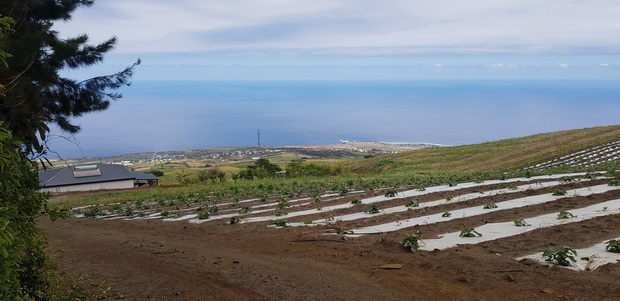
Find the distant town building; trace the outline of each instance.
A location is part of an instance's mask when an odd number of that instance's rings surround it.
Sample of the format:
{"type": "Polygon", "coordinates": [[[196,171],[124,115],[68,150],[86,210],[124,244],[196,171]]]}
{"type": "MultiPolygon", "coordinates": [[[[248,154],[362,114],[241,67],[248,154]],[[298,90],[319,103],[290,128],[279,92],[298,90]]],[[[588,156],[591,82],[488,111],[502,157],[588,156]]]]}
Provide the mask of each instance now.
{"type": "Polygon", "coordinates": [[[157,185],[158,178],[153,174],[134,171],[129,171],[125,166],[116,164],[90,164],[92,165],[71,166],[56,168],[39,172],[39,179],[40,191],[56,193],[78,191],[86,191],[112,189],[121,189],[132,188],[136,186],[149,185],[157,185]]]}

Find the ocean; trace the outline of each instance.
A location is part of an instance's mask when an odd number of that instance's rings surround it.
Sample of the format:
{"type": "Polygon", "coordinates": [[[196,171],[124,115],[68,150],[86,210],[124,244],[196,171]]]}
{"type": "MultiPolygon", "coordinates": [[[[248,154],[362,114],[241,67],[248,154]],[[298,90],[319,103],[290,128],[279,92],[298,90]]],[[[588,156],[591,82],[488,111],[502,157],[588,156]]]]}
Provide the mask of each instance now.
{"type": "Polygon", "coordinates": [[[602,80],[430,80],[426,81],[137,81],[122,90],[123,98],[111,104],[109,110],[89,114],[73,120],[83,128],[76,136],[68,136],[53,128],[52,137],[48,144],[52,151],[49,157],[74,158],[110,156],[141,152],[154,152],[228,146],[246,146],[258,144],[258,130],[262,145],[304,145],[337,143],[341,140],[423,143],[457,145],[478,143],[554,131],[616,124],[620,123],[620,81],[602,80]]]}

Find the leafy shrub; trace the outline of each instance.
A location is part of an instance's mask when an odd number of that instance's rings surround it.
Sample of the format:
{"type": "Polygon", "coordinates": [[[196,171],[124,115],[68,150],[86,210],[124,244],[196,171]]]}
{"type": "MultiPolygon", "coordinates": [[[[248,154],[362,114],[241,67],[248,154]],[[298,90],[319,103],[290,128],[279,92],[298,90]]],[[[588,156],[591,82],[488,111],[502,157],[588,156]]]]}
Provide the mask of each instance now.
{"type": "Polygon", "coordinates": [[[616,240],[614,239],[615,240],[610,240],[607,242],[606,243],[606,250],[612,252],[616,253],[620,253],[620,240],[616,240]]]}
{"type": "Polygon", "coordinates": [[[530,226],[529,222],[528,224],[524,219],[518,219],[513,221],[515,225],[516,226],[521,227],[526,226],[530,226]]]}
{"type": "Polygon", "coordinates": [[[420,235],[412,234],[411,235],[407,234],[405,238],[401,241],[401,245],[403,245],[403,247],[410,248],[411,251],[414,252],[418,251],[419,247],[419,241],[421,241],[420,235]]]}
{"type": "Polygon", "coordinates": [[[337,234],[342,235],[353,234],[355,233],[351,230],[346,229],[348,228],[337,228],[336,231],[337,234]]]}
{"type": "Polygon", "coordinates": [[[158,177],[160,177],[164,176],[164,172],[159,170],[148,170],[150,171],[145,171],[146,173],[150,173],[158,177]]]}
{"type": "Polygon", "coordinates": [[[484,209],[494,209],[499,207],[494,203],[488,203],[484,205],[483,208],[484,209]]]}
{"type": "Polygon", "coordinates": [[[570,266],[571,264],[576,262],[575,256],[577,256],[577,252],[575,250],[565,246],[561,247],[551,247],[545,250],[542,257],[548,257],[544,260],[551,263],[555,262],[562,266],[570,266]]]}
{"type": "Polygon", "coordinates": [[[562,196],[567,194],[567,191],[560,189],[559,190],[555,190],[552,194],[554,196],[562,196]]]}
{"type": "Polygon", "coordinates": [[[283,220],[281,221],[277,221],[271,224],[276,226],[279,227],[286,227],[288,223],[287,221],[283,220]]]}
{"type": "Polygon", "coordinates": [[[252,212],[251,207],[248,206],[241,208],[239,211],[240,214],[246,214],[251,212],[251,210],[252,212]]]}
{"type": "Polygon", "coordinates": [[[462,229],[459,235],[461,237],[481,237],[482,235],[473,228],[465,228],[463,229],[462,229]]]}
{"type": "Polygon", "coordinates": [[[393,197],[397,196],[398,192],[396,189],[390,189],[386,191],[385,196],[386,197],[393,197]]]}
{"type": "Polygon", "coordinates": [[[557,218],[560,219],[566,219],[573,218],[577,217],[577,216],[567,211],[560,211],[558,214],[557,218]]]}
{"type": "Polygon", "coordinates": [[[419,201],[418,201],[414,199],[410,199],[412,200],[407,200],[405,203],[405,207],[419,207],[419,201]]]}
{"type": "Polygon", "coordinates": [[[375,204],[372,204],[371,206],[367,208],[364,212],[370,214],[374,214],[378,213],[382,210],[383,210],[382,208],[375,204]]]}

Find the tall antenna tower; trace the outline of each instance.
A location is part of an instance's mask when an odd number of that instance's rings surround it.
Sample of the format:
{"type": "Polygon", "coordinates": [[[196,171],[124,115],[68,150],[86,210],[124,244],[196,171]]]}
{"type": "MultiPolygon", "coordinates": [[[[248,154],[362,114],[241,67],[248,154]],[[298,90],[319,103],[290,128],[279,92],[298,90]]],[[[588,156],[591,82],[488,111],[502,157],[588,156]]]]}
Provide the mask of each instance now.
{"type": "Polygon", "coordinates": [[[258,129],[258,147],[262,146],[261,145],[260,136],[260,129],[258,129]]]}

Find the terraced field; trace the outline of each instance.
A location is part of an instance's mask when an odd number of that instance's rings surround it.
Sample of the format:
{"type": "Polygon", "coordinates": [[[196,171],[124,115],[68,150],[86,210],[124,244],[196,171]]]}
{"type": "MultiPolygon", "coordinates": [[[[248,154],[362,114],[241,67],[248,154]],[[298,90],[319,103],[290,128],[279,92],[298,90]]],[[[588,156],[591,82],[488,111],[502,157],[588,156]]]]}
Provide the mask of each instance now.
{"type": "MultiPolygon", "coordinates": [[[[456,270],[448,272],[448,284],[458,291],[474,283],[475,289],[462,291],[457,300],[475,299],[481,295],[494,300],[502,286],[517,281],[526,287],[537,287],[526,294],[518,289],[506,293],[514,300],[523,294],[529,298],[581,298],[579,291],[569,286],[526,281],[524,275],[536,274],[549,277],[558,274],[599,288],[597,293],[600,297],[617,295],[620,289],[616,285],[607,287],[599,282],[620,272],[617,266],[620,254],[606,251],[604,242],[620,238],[620,186],[609,186],[610,179],[603,173],[576,173],[501,180],[492,180],[427,187],[405,187],[368,191],[331,191],[320,195],[293,197],[273,194],[265,198],[214,201],[214,196],[191,194],[178,199],[141,201],[136,203],[75,208],[76,217],[65,223],[109,228],[122,232],[126,229],[148,229],[148,233],[191,228],[193,235],[215,237],[221,244],[223,237],[249,242],[247,248],[238,247],[251,254],[255,250],[263,256],[304,258],[330,264],[346,273],[343,265],[375,274],[382,264],[394,264],[403,282],[389,284],[403,291],[380,293],[382,297],[392,300],[415,297],[420,293],[416,288],[409,291],[403,288],[409,279],[443,264],[456,270]],[[576,263],[569,265],[573,270],[559,268],[556,262],[546,262],[541,253],[550,247],[565,245],[577,250],[576,263]],[[421,237],[418,251],[413,253],[399,244],[409,233],[421,237]],[[462,266],[460,252],[470,253],[470,262],[462,266]],[[493,283],[488,291],[478,282],[477,277],[493,283]],[[467,237],[461,235],[463,229],[469,229],[481,234],[467,237]],[[343,256],[363,260],[355,263],[348,260],[332,261],[343,256]],[[484,272],[468,267],[479,261],[484,272]],[[346,245],[351,255],[338,251],[341,244],[346,245]],[[365,263],[364,255],[372,253],[374,258],[365,263]],[[560,211],[571,213],[567,218],[559,218],[560,211]],[[324,254],[338,254],[326,261],[324,254]],[[437,254],[449,256],[438,262],[437,254]],[[593,275],[595,267],[605,271],[593,275]],[[523,221],[524,225],[516,226],[515,220],[523,221]],[[492,262],[491,266],[481,262],[492,262]]],[[[297,280],[296,263],[291,263],[292,272],[278,272],[288,279],[280,285],[302,285],[297,280]]],[[[154,252],[155,257],[173,255],[173,266],[184,266],[178,252],[168,250],[163,253],[154,252]]],[[[252,287],[257,299],[275,299],[275,292],[252,287]]],[[[291,299],[314,299],[291,290],[286,292],[291,299]]],[[[321,289],[323,295],[338,299],[339,294],[330,291],[328,285],[321,289]]],[[[167,245],[171,237],[163,234],[161,246],[167,245]]],[[[309,283],[323,282],[322,278],[313,276],[309,283]]],[[[442,299],[439,292],[425,296],[442,299]]],[[[228,291],[216,299],[229,299],[228,291]]],[[[141,292],[138,298],[154,298],[141,292]]],[[[192,240],[191,236],[181,235],[182,239],[192,240]]],[[[214,245],[208,243],[203,247],[210,248],[214,245]]],[[[177,251],[185,247],[174,246],[177,251]]]]}

